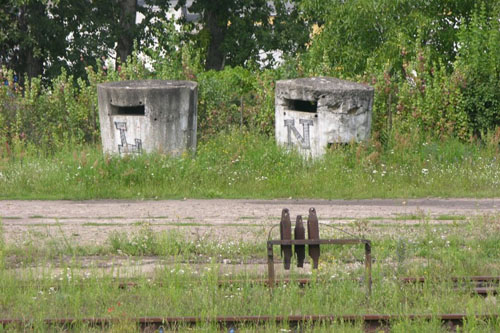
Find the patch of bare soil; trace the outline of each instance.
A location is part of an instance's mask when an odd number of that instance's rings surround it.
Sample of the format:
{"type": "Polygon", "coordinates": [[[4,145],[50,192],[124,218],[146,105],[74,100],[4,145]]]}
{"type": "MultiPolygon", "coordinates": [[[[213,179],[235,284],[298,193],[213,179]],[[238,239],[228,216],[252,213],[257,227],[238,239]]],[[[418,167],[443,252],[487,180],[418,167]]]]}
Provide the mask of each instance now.
{"type": "MultiPolygon", "coordinates": [[[[299,214],[307,217],[309,207],[315,207],[320,221],[324,223],[362,223],[366,226],[386,224],[389,229],[391,225],[428,223],[462,223],[475,216],[498,216],[500,205],[500,198],[491,199],[435,199],[385,200],[381,199],[369,200],[177,200],[155,201],[102,200],[80,201],[18,201],[12,200],[0,201],[0,216],[3,226],[3,237],[7,244],[19,244],[30,242],[64,241],[73,245],[96,245],[105,243],[112,232],[135,233],[145,225],[155,231],[170,230],[175,229],[184,236],[191,238],[210,238],[220,240],[266,240],[269,229],[280,221],[281,209],[289,208],[292,218],[299,214]]],[[[130,264],[131,260],[108,259],[103,262],[113,263],[120,260],[120,267],[124,266],[135,267],[145,272],[164,266],[160,259],[142,258],[140,263],[130,264]]],[[[88,262],[95,262],[99,258],[89,258],[88,262]]]]}
{"type": "Polygon", "coordinates": [[[189,200],[143,201],[108,200],[76,201],[0,201],[0,216],[3,222],[4,236],[6,242],[22,242],[30,233],[45,237],[54,237],[63,235],[76,244],[99,244],[106,240],[112,231],[134,232],[145,223],[157,231],[175,228],[188,235],[209,234],[219,238],[243,239],[251,236],[256,237],[265,235],[269,227],[279,222],[282,208],[286,207],[290,209],[292,217],[299,214],[306,216],[310,207],[315,206],[320,222],[333,223],[351,222],[358,220],[367,220],[371,223],[419,223],[423,221],[445,223],[457,218],[462,219],[473,216],[498,214],[500,207],[500,199],[432,199],[388,200],[377,199],[373,200],[189,200]]]}

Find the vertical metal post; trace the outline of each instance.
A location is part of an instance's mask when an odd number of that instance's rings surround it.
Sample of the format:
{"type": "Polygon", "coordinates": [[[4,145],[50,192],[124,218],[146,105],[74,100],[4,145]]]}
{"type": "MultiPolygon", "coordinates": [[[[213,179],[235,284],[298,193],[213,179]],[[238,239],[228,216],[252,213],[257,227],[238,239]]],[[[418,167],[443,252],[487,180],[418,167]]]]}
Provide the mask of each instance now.
{"type": "MultiPolygon", "coordinates": [[[[310,207],[309,214],[307,223],[308,235],[308,239],[313,240],[320,239],[319,232],[319,224],[315,209],[310,207]]],[[[317,269],[320,255],[320,245],[309,245],[309,255],[312,259],[313,263],[313,269],[317,269]]]]}
{"type": "Polygon", "coordinates": [[[273,250],[273,246],[269,241],[267,244],[268,269],[268,278],[269,288],[273,288],[275,284],[275,276],[274,265],[273,250]]]}
{"type": "Polygon", "coordinates": [[[365,280],[366,278],[367,293],[369,297],[371,295],[372,283],[371,262],[371,244],[368,240],[365,244],[365,265],[366,275],[365,280]]]}
{"type": "MultiPolygon", "coordinates": [[[[291,222],[289,212],[289,210],[285,208],[282,212],[282,215],[280,225],[280,232],[281,240],[291,240],[292,238],[291,222]]],[[[292,247],[291,245],[281,245],[281,253],[283,257],[284,265],[284,270],[289,270],[292,256],[293,256],[292,247]]]]}
{"type": "MultiPolygon", "coordinates": [[[[294,234],[295,240],[304,240],[305,238],[305,229],[303,224],[302,217],[301,215],[297,215],[295,228],[294,230],[294,234]]],[[[297,257],[297,267],[303,268],[303,265],[305,257],[305,245],[295,245],[294,247],[295,253],[297,257]]]]}

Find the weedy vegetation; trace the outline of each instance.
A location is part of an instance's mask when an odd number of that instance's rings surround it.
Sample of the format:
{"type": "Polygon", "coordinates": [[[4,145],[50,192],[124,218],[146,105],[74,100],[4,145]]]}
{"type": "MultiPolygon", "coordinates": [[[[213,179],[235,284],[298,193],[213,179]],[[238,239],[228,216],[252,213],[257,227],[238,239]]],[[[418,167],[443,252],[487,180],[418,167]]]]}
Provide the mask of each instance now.
{"type": "MultiPolygon", "coordinates": [[[[276,19],[227,16],[227,35],[237,41],[251,41],[240,32],[266,28],[270,34],[254,34],[267,43],[241,47],[241,43],[224,41],[229,65],[219,71],[209,70],[208,51],[211,40],[209,30],[199,28],[193,36],[192,25],[176,31],[173,21],[155,20],[149,32],[158,37],[158,46],[139,42],[133,54],[115,66],[94,47],[113,48],[116,25],[103,45],[91,24],[73,24],[76,11],[69,1],[53,1],[45,7],[36,1],[10,1],[0,19],[8,29],[0,56],[7,65],[0,73],[0,199],[89,199],[112,198],[147,199],[198,198],[326,198],[498,197],[500,193],[500,8],[497,1],[327,1],[301,0],[289,14],[280,0],[276,19]],[[101,153],[96,86],[102,82],[137,79],[192,80],[198,82],[198,150],[175,159],[160,153],[118,157],[101,153]],[[274,89],[276,80],[312,76],[333,76],[374,86],[372,137],[367,142],[332,145],[321,159],[309,160],[274,144],[274,89]],[[256,51],[265,46],[265,50],[286,49],[281,63],[258,64],[256,51]],[[66,42],[69,31],[77,43],[70,48],[35,37],[56,26],[53,32],[66,42]],[[38,63],[41,75],[16,73],[29,63],[14,64],[17,54],[38,63]],[[294,38],[271,40],[275,31],[280,37],[294,35],[299,42],[282,47],[294,38]],[[45,15],[47,24],[40,24],[38,15],[45,15]],[[65,31],[59,22],[72,22],[65,31]]],[[[468,313],[463,331],[498,331],[499,322],[476,320],[473,314],[500,314],[498,295],[476,296],[468,283],[457,288],[444,276],[500,275],[500,217],[439,216],[437,225],[418,215],[395,217],[389,225],[377,217],[341,225],[350,232],[373,240],[373,295],[368,299],[358,279],[363,275],[363,250],[356,247],[323,247],[320,270],[312,272],[293,269],[290,277],[310,276],[314,282],[303,289],[293,283],[275,288],[272,293],[264,286],[251,285],[249,279],[263,276],[261,271],[242,270],[237,267],[262,265],[266,254],[264,240],[259,238],[239,242],[188,236],[180,228],[198,228],[196,220],[178,224],[176,230],[156,232],[149,225],[138,222],[134,233],[113,232],[103,244],[79,245],[61,232],[58,237],[34,229],[20,242],[4,239],[0,224],[0,316],[27,319],[29,324],[0,326],[0,331],[59,331],[42,323],[44,318],[75,317],[75,331],[137,331],[130,318],[144,316],[197,316],[212,318],[218,315],[358,314],[370,313],[413,314],[468,313]],[[119,319],[111,327],[95,328],[77,322],[84,317],[102,317],[119,319]],[[159,263],[147,273],[132,264],[153,259],[159,263]],[[426,276],[424,284],[403,284],[401,276],[426,276]],[[118,288],[120,278],[135,279],[136,287],[118,288]],[[218,286],[219,279],[242,279],[241,284],[218,286]],[[105,259],[105,267],[91,261],[105,259]]],[[[442,322],[400,319],[392,324],[392,332],[443,331],[442,322]]],[[[303,326],[304,331],[360,332],[363,324],[325,323],[303,326]]],[[[243,325],[241,331],[288,331],[288,324],[260,326],[243,325]]],[[[92,7],[79,14],[115,18],[118,12],[92,7]]],[[[243,6],[247,1],[227,2],[226,13],[241,13],[230,6],[243,6]]],[[[194,330],[217,331],[216,325],[202,322],[194,330]]],[[[236,221],[240,228],[253,228],[249,216],[236,221]]],[[[87,221],[82,228],[109,224],[109,220],[87,221]]],[[[200,11],[210,2],[195,1],[194,11],[200,11]]],[[[3,222],[16,223],[17,216],[3,216],[3,222]]],[[[109,30],[104,18],[97,29],[109,30]]]]}
{"type": "Polygon", "coordinates": [[[119,68],[98,62],[78,75],[63,69],[47,83],[42,78],[32,77],[22,85],[16,82],[13,71],[3,67],[0,77],[6,83],[0,87],[0,198],[31,199],[139,198],[269,198],[273,197],[322,198],[419,197],[423,196],[490,197],[499,195],[500,111],[498,94],[500,83],[500,32],[496,18],[500,9],[497,3],[482,2],[460,5],[447,9],[445,4],[422,4],[417,6],[405,1],[399,4],[384,0],[376,9],[370,1],[358,0],[354,2],[323,4],[307,1],[300,7],[307,22],[342,22],[341,28],[327,23],[312,35],[308,51],[293,57],[286,57],[283,63],[272,68],[259,67],[254,62],[217,71],[203,69],[200,50],[193,44],[185,41],[181,32],[169,31],[181,47],[168,47],[167,58],[151,51],[150,66],[135,52],[119,68]],[[97,102],[97,83],[135,79],[187,79],[197,81],[199,88],[198,111],[198,148],[195,155],[188,154],[177,159],[158,154],[121,158],[101,154],[97,102]],[[372,138],[369,142],[331,146],[323,159],[309,161],[274,145],[274,88],[276,80],[315,75],[327,75],[369,84],[375,88],[373,111],[372,138]],[[372,17],[380,11],[387,20],[377,32],[369,26],[358,27],[360,7],[372,17]],[[342,52],[331,46],[344,45],[345,31],[351,31],[356,42],[345,46],[342,52]],[[449,29],[450,22],[465,22],[457,27],[449,29]],[[435,24],[444,27],[433,35],[435,24]],[[356,20],[340,20],[338,16],[352,18],[356,20]],[[396,16],[405,22],[395,22],[396,16]]]}
{"type": "MultiPolygon", "coordinates": [[[[97,252],[92,247],[83,247],[77,252],[74,247],[63,245],[51,250],[54,244],[39,242],[20,244],[2,241],[0,249],[0,309],[5,318],[30,318],[29,328],[37,331],[54,330],[43,323],[43,318],[118,318],[118,322],[103,328],[89,327],[76,323],[73,329],[98,331],[137,330],[136,324],[126,320],[133,317],[192,316],[211,318],[216,316],[306,314],[354,314],[377,313],[402,315],[417,314],[464,313],[472,315],[465,323],[464,330],[494,330],[498,323],[494,321],[480,321],[473,318],[473,314],[498,314],[500,310],[495,293],[485,297],[473,294],[473,286],[466,283],[456,285],[446,276],[500,275],[500,221],[497,216],[478,217],[449,224],[429,223],[428,218],[422,215],[419,223],[410,225],[397,221],[391,222],[391,226],[354,223],[341,228],[356,235],[369,234],[372,241],[373,265],[373,293],[368,299],[364,285],[364,252],[361,246],[323,246],[318,271],[294,268],[286,275],[291,278],[310,277],[313,282],[303,288],[293,283],[277,286],[272,292],[264,285],[251,284],[251,279],[266,278],[259,266],[265,267],[265,242],[249,240],[235,243],[226,238],[216,242],[209,239],[186,239],[176,232],[152,233],[149,225],[137,226],[137,230],[129,235],[111,234],[97,252]],[[153,256],[160,260],[152,271],[143,271],[134,266],[118,265],[107,269],[88,263],[88,258],[97,255],[106,256],[109,263],[125,258],[131,263],[147,260],[153,256]],[[405,283],[400,279],[407,276],[424,276],[427,280],[422,284],[405,283]],[[123,288],[118,288],[121,281],[134,281],[136,285],[123,288]],[[240,282],[220,286],[218,282],[230,279],[240,282]],[[247,270],[237,269],[243,263],[251,264],[247,270]]],[[[438,320],[418,321],[402,319],[391,324],[393,332],[426,330],[438,331],[444,329],[438,320]]],[[[324,323],[316,325],[305,324],[304,330],[314,332],[328,331],[333,328],[349,332],[362,332],[362,324],[324,323]]],[[[263,326],[242,325],[242,331],[252,331],[289,329],[287,324],[263,326]]],[[[339,238],[343,234],[336,229],[324,228],[321,238],[339,238]]],[[[201,323],[194,330],[217,331],[215,324],[201,323]]],[[[3,327],[5,331],[20,330],[17,325],[3,327]]]]}
{"type": "Polygon", "coordinates": [[[178,159],[160,154],[149,154],[123,157],[103,155],[99,146],[69,147],[48,155],[42,155],[35,149],[27,149],[21,154],[8,156],[4,149],[0,165],[0,198],[31,199],[147,198],[154,199],[179,198],[328,198],[347,198],[397,197],[404,198],[430,196],[451,197],[487,197],[498,196],[500,187],[500,154],[496,147],[499,143],[466,143],[451,139],[441,142],[420,140],[416,137],[400,137],[398,141],[383,146],[375,139],[369,142],[340,145],[330,149],[323,158],[313,161],[304,159],[297,154],[276,146],[273,139],[245,130],[235,130],[225,133],[220,133],[200,143],[195,157],[187,154],[178,159]]]}

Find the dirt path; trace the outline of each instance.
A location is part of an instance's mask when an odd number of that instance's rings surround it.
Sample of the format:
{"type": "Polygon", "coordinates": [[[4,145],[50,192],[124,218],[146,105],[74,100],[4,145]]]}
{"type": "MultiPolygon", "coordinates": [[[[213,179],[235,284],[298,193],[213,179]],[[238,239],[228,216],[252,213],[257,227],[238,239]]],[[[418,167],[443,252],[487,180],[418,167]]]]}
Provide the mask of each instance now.
{"type": "Polygon", "coordinates": [[[306,216],[310,207],[315,207],[321,222],[337,223],[350,222],[362,219],[378,223],[419,223],[424,219],[431,222],[444,223],[455,220],[463,220],[476,215],[497,215],[500,211],[500,198],[493,199],[430,199],[390,200],[379,199],[371,200],[177,200],[155,201],[100,200],[82,201],[0,201],[0,218],[2,218],[5,241],[10,242],[24,242],[28,234],[63,235],[70,238],[74,242],[83,244],[104,242],[112,231],[122,231],[129,232],[146,223],[155,230],[163,230],[171,228],[181,228],[188,233],[210,233],[218,236],[239,238],[246,237],[250,234],[263,233],[272,225],[278,223],[282,208],[286,207],[290,209],[292,217],[300,214],[306,216]]]}
{"type": "MultiPolygon", "coordinates": [[[[321,222],[343,224],[362,220],[375,225],[416,224],[424,222],[433,223],[457,223],[466,222],[475,216],[491,216],[500,217],[500,198],[494,199],[450,199],[370,200],[217,200],[128,201],[122,200],[76,201],[0,201],[0,217],[2,222],[4,238],[7,243],[16,244],[30,243],[37,246],[54,242],[69,242],[73,245],[104,244],[112,232],[118,231],[132,233],[137,232],[144,224],[156,231],[175,229],[187,236],[200,237],[210,236],[222,241],[244,239],[248,241],[254,239],[264,240],[271,226],[279,223],[281,211],[284,207],[289,208],[293,217],[299,214],[306,216],[310,207],[315,207],[321,222]]],[[[119,267],[123,275],[151,274],[158,269],[164,269],[165,265],[161,258],[132,258],[110,257],[81,257],[81,274],[87,274],[90,266],[99,274],[116,273],[119,267]]],[[[265,262],[248,264],[230,262],[219,267],[221,273],[228,274],[245,271],[256,271],[262,274],[266,271],[265,262]]],[[[33,275],[33,270],[43,272],[49,263],[44,263],[35,267],[14,269],[15,273],[21,276],[26,272],[33,275]]],[[[51,272],[65,273],[59,261],[55,261],[51,272]]],[[[202,271],[208,267],[186,265],[192,268],[202,271]]],[[[282,270],[278,268],[278,274],[283,274],[282,270]]]]}

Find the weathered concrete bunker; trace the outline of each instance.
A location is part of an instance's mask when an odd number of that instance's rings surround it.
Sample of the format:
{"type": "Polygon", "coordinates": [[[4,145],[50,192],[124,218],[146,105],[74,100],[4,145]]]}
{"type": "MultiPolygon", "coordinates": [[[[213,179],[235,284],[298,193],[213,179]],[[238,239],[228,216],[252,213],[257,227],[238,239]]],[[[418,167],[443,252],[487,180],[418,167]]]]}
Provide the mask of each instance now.
{"type": "Polygon", "coordinates": [[[296,149],[303,155],[309,157],[317,157],[323,155],[327,147],[335,143],[347,143],[353,141],[360,141],[368,139],[370,135],[374,90],[370,86],[328,77],[315,77],[278,81],[276,85],[275,102],[275,131],[277,143],[296,149]]]}
{"type": "Polygon", "coordinates": [[[188,81],[141,80],[139,81],[123,81],[98,84],[98,98],[102,143],[104,152],[123,155],[128,154],[139,154],[143,152],[164,152],[175,156],[187,151],[196,151],[197,111],[197,83],[188,81]]]}

